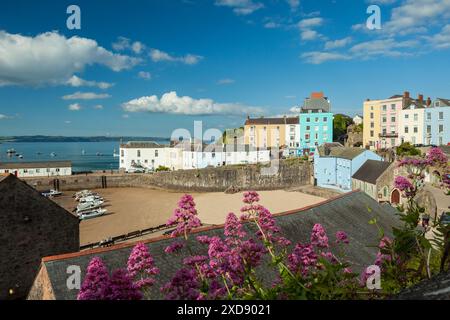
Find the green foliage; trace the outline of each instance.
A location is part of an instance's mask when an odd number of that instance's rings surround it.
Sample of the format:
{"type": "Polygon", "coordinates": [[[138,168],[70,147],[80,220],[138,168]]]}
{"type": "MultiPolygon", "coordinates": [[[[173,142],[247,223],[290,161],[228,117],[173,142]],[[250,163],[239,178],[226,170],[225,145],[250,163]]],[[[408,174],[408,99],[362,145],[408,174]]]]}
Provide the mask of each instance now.
{"type": "Polygon", "coordinates": [[[398,156],[402,157],[403,156],[417,156],[421,155],[421,154],[420,150],[416,148],[408,142],[405,142],[396,148],[396,152],[398,156]]]}
{"type": "Polygon", "coordinates": [[[334,114],[333,127],[333,140],[338,140],[339,138],[347,133],[347,128],[350,124],[354,123],[353,122],[352,118],[346,115],[340,114],[336,114],[335,116],[334,114]]]}
{"type": "Polygon", "coordinates": [[[170,171],[170,168],[165,166],[160,165],[155,171],[158,172],[166,171],[170,171]]]}

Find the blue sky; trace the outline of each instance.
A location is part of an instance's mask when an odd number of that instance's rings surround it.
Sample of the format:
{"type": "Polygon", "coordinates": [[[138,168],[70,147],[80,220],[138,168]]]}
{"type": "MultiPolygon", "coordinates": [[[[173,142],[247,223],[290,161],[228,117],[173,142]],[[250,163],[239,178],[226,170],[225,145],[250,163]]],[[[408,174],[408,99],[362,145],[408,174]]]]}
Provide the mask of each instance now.
{"type": "Polygon", "coordinates": [[[24,135],[35,134],[58,135],[169,136],[175,128],[193,129],[193,120],[202,120],[205,127],[223,128],[241,126],[247,116],[290,114],[312,91],[323,91],[331,99],[333,112],[353,115],[361,112],[365,98],[384,98],[409,90],[414,96],[422,92],[425,96],[450,98],[450,0],[268,0],[200,0],[56,1],[2,1],[0,13],[0,135],[24,135]],[[81,30],[68,30],[66,26],[66,9],[71,3],[81,7],[81,30]],[[381,7],[382,30],[366,29],[367,8],[372,3],[381,7]]]}

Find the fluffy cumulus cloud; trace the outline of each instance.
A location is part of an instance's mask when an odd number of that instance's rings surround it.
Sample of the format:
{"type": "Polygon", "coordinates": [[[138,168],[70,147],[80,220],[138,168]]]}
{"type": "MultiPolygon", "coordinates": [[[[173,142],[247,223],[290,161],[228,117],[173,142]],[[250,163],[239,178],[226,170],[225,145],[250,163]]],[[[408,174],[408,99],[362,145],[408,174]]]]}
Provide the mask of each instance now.
{"type": "Polygon", "coordinates": [[[448,24],[444,26],[440,32],[434,35],[426,37],[426,38],[433,48],[440,49],[445,49],[450,48],[450,24],[448,24]]]}
{"type": "Polygon", "coordinates": [[[188,54],[184,56],[176,57],[158,49],[151,49],[150,52],[150,56],[153,62],[180,62],[189,65],[194,65],[198,63],[199,61],[203,59],[203,57],[198,55],[188,54]]]}
{"type": "Polygon", "coordinates": [[[262,114],[264,109],[257,107],[251,107],[237,103],[218,103],[211,99],[197,99],[187,96],[178,96],[177,93],[172,91],[164,94],[159,99],[157,95],[146,96],[129,101],[122,104],[123,110],[127,112],[140,112],[163,113],[186,115],[219,115],[217,114],[228,115],[257,114],[262,114]]]}
{"type": "Polygon", "coordinates": [[[72,104],[68,106],[68,110],[71,111],[79,111],[83,108],[82,107],[80,104],[76,103],[74,104],[72,104]]]}
{"type": "Polygon", "coordinates": [[[89,92],[76,92],[76,93],[63,96],[62,99],[65,100],[87,100],[104,99],[112,97],[108,94],[100,94],[89,92]]]}
{"type": "Polygon", "coordinates": [[[216,0],[215,3],[216,6],[221,6],[228,7],[232,8],[234,13],[238,15],[248,15],[264,7],[263,3],[259,2],[256,2],[252,0],[216,0]]]}
{"type": "Polygon", "coordinates": [[[86,66],[97,64],[102,65],[116,72],[131,68],[141,62],[139,59],[125,55],[115,54],[103,48],[94,40],[76,36],[68,38],[56,32],[47,32],[33,37],[16,34],[11,34],[0,30],[0,86],[11,85],[31,85],[36,86],[50,84],[66,84],[75,73],[83,71],[86,66]]]}
{"type": "Polygon", "coordinates": [[[344,47],[348,45],[352,42],[352,38],[351,37],[347,37],[345,38],[336,40],[328,41],[325,44],[325,48],[326,50],[339,48],[344,47]]]}
{"type": "Polygon", "coordinates": [[[288,4],[292,10],[297,10],[300,5],[300,0],[286,0],[288,4]]]}
{"type": "Polygon", "coordinates": [[[307,63],[314,64],[321,64],[328,61],[344,60],[348,60],[352,58],[351,57],[347,55],[338,53],[326,52],[315,51],[311,52],[307,52],[301,55],[301,58],[305,60],[307,63]]]}
{"type": "Polygon", "coordinates": [[[113,86],[115,84],[105,82],[101,82],[91,81],[85,80],[75,75],[74,75],[67,81],[67,85],[74,87],[97,87],[101,89],[107,89],[113,86]]]}

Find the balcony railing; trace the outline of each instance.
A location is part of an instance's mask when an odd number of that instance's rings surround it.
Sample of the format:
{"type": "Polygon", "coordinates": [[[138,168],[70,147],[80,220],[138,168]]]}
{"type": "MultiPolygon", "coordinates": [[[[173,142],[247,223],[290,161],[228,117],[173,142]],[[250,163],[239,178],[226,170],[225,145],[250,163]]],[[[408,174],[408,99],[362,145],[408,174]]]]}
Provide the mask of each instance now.
{"type": "Polygon", "coordinates": [[[398,138],[398,133],[380,133],[379,136],[381,138],[398,138]]]}

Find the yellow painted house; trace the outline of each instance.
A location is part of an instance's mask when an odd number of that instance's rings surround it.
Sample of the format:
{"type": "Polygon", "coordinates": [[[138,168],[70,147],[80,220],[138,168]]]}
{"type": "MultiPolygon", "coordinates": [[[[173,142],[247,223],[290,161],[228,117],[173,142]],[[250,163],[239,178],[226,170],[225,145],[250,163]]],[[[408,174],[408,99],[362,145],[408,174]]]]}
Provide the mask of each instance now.
{"type": "Polygon", "coordinates": [[[260,148],[273,148],[275,147],[280,148],[286,146],[287,136],[290,125],[299,125],[299,117],[266,118],[262,117],[260,118],[247,118],[244,128],[244,143],[260,148]]]}

